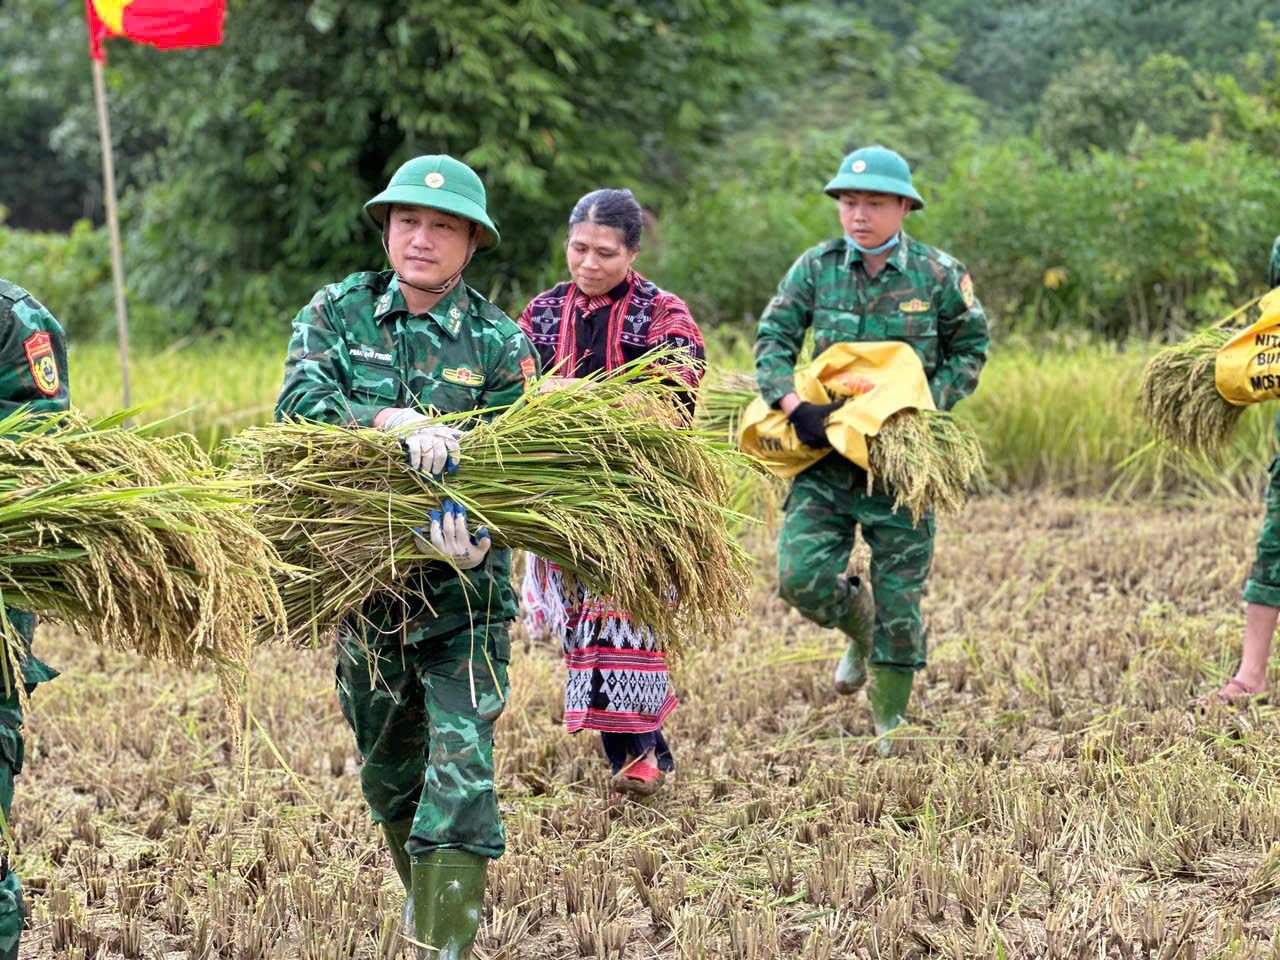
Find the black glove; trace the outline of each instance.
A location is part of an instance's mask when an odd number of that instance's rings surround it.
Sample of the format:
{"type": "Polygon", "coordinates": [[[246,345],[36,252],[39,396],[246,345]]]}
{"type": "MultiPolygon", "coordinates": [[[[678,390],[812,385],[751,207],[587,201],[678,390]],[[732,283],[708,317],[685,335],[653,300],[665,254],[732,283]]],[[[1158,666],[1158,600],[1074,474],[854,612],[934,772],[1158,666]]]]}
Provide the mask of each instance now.
{"type": "Polygon", "coordinates": [[[815,404],[801,401],[787,416],[795,430],[798,439],[806,446],[816,449],[830,448],[825,429],[828,416],[846,402],[842,399],[828,404],[815,404]]]}

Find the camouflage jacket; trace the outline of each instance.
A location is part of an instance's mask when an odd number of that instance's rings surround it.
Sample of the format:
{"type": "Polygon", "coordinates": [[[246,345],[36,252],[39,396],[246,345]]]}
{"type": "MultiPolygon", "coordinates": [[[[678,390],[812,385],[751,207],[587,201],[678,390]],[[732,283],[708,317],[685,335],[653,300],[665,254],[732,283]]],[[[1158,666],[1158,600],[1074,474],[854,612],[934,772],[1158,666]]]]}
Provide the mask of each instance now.
{"type": "MultiPolygon", "coordinates": [[[[277,419],[292,418],[371,427],[378,412],[386,407],[409,407],[451,413],[507,404],[516,400],[537,375],[537,360],[531,343],[511,319],[462,282],[427,314],[410,315],[393,272],[359,272],[320,290],[294,320],[283,386],[275,411],[277,419]]],[[[518,615],[517,599],[510,582],[510,550],[494,548],[484,565],[468,573],[469,589],[446,564],[428,564],[405,590],[406,618],[416,620],[408,634],[415,640],[463,630],[475,619],[508,620],[518,615]],[[412,596],[420,594],[436,615],[431,619],[412,596]]],[[[372,599],[366,613],[384,620],[387,606],[401,607],[401,598],[383,596],[372,599]]]]}
{"type": "Polygon", "coordinates": [[[67,371],[67,353],[64,330],[50,312],[22,288],[0,277],[0,416],[8,415],[24,405],[39,413],[68,410],[70,399],[67,371]]]}
{"type": "Polygon", "coordinates": [[[825,242],[803,253],[786,274],[759,321],[755,347],[756,379],[764,400],[772,405],[794,390],[794,367],[808,327],[813,327],[815,356],[834,343],[895,340],[909,343],[919,355],[937,407],[948,410],[975,390],[989,343],[988,323],[965,267],[947,254],[901,233],[901,241],[874,279],[865,270],[861,254],[840,238],[825,242]]]}
{"type": "Polygon", "coordinates": [[[1280,286],[1280,236],[1277,236],[1272,248],[1270,258],[1268,272],[1268,284],[1269,288],[1273,289],[1280,286]]]}
{"type": "MultiPolygon", "coordinates": [[[[70,403],[66,342],[63,328],[50,312],[24,289],[0,277],[0,416],[7,416],[25,405],[38,412],[48,413],[66,410],[70,403]]],[[[29,693],[35,684],[51,680],[59,674],[29,652],[37,619],[31,613],[9,606],[6,613],[24,641],[28,651],[21,664],[21,671],[29,693]]],[[[4,683],[0,680],[0,724],[14,729],[21,726],[21,713],[13,708],[14,700],[5,698],[4,683]]],[[[7,736],[0,731],[0,743],[7,736]]]]}

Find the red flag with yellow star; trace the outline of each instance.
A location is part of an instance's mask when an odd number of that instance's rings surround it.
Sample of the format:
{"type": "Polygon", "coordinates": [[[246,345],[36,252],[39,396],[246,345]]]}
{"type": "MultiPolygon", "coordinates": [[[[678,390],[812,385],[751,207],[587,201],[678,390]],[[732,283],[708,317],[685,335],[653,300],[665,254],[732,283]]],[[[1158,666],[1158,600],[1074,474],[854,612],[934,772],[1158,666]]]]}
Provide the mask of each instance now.
{"type": "Polygon", "coordinates": [[[85,0],[89,27],[91,55],[100,62],[106,61],[102,41],[107,37],[120,36],[164,49],[215,45],[221,42],[226,0],[85,0]]]}

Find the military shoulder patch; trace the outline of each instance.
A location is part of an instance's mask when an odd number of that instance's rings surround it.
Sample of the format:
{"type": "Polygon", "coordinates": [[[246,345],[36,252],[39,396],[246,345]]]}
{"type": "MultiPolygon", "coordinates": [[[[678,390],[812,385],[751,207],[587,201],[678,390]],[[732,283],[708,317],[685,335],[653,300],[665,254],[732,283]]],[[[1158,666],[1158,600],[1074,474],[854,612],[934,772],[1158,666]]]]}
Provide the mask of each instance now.
{"type": "Polygon", "coordinates": [[[452,368],[443,368],[442,375],[446,381],[467,386],[480,386],[483,382],[483,375],[466,366],[461,366],[452,368]]]}
{"type": "Polygon", "coordinates": [[[531,387],[536,379],[536,364],[533,356],[525,356],[520,363],[520,367],[523,375],[524,387],[524,391],[528,391],[531,387]]]}
{"type": "Polygon", "coordinates": [[[973,291],[973,283],[970,274],[966,272],[960,282],[960,291],[967,308],[972,309],[977,301],[973,291]]]}
{"type": "Polygon", "coordinates": [[[931,304],[918,298],[913,298],[912,300],[899,303],[899,309],[904,312],[917,313],[925,312],[931,309],[931,304]]]}
{"type": "Polygon", "coordinates": [[[34,334],[23,343],[32,377],[37,389],[48,397],[56,395],[60,386],[59,374],[53,355],[52,338],[48,332],[41,331],[34,334]]]}

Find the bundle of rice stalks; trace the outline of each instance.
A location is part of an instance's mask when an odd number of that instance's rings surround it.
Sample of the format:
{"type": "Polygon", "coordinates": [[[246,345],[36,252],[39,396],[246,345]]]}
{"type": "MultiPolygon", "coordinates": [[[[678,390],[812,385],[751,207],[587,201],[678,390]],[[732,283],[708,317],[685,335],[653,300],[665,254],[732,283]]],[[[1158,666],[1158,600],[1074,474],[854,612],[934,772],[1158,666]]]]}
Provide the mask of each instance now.
{"type": "Polygon", "coordinates": [[[1221,449],[1230,438],[1245,407],[1232,404],[1222,397],[1216,385],[1215,370],[1217,354],[1239,330],[1225,326],[1246,307],[1221,322],[1161,351],[1147,364],[1140,386],[1140,401],[1142,412],[1159,437],[1193,453],[1212,454],[1221,449]]]}
{"type": "MultiPolygon", "coordinates": [[[[254,527],[245,503],[247,484],[218,478],[207,456],[186,436],[158,438],[121,426],[132,411],[92,420],[76,412],[41,417],[21,411],[0,420],[0,604],[64,623],[95,644],[189,667],[206,660],[216,668],[230,697],[238,670],[247,665],[255,623],[283,624],[284,611],[273,582],[281,573],[278,554],[254,527]]],[[[6,667],[21,654],[18,639],[5,618],[6,667]]]]}
{"type": "MultiPolygon", "coordinates": [[[[420,553],[411,534],[447,496],[466,506],[472,528],[486,524],[495,545],[531,550],[568,570],[670,639],[677,653],[682,640],[719,628],[740,611],[749,587],[748,557],[727,530],[739,517],[724,503],[731,470],[744,460],[728,443],[713,441],[697,430],[676,428],[674,388],[651,378],[639,366],[604,380],[585,381],[555,392],[531,393],[487,422],[477,423],[461,440],[461,468],[439,481],[408,469],[397,438],[382,432],[306,423],[287,423],[247,430],[229,442],[237,471],[256,478],[257,522],[288,562],[310,573],[282,584],[290,643],[314,644],[376,592],[405,590],[406,577],[432,558],[420,553]]],[[[440,416],[439,422],[462,425],[470,414],[440,416]]]]}
{"type": "MultiPolygon", "coordinates": [[[[743,412],[758,394],[755,378],[751,375],[712,367],[708,369],[700,385],[695,425],[711,437],[735,444],[743,412]]],[[[771,530],[774,526],[778,510],[786,496],[786,483],[772,474],[763,464],[744,457],[742,464],[732,471],[728,503],[739,515],[761,519],[771,530]]]]}
{"type": "MultiPolygon", "coordinates": [[[[909,409],[896,413],[883,423],[878,434],[868,439],[869,485],[877,478],[896,493],[896,506],[909,508],[915,521],[930,511],[951,512],[960,510],[967,501],[969,491],[982,484],[987,463],[975,430],[946,411],[909,409]]],[[[704,410],[698,422],[708,429],[728,430],[734,439],[745,407],[757,396],[754,380],[746,375],[716,371],[706,377],[699,397],[704,410]]],[[[779,502],[778,490],[786,485],[774,477],[769,486],[770,502],[779,502]]],[[[759,507],[761,498],[743,495],[743,502],[759,507]]]]}
{"type": "Polygon", "coordinates": [[[883,422],[878,433],[868,441],[869,479],[880,478],[895,494],[895,506],[909,509],[915,523],[928,512],[957,512],[965,505],[970,490],[979,486],[985,476],[986,461],[981,444],[973,428],[959,421],[948,411],[908,409],[898,412],[883,422]]]}
{"type": "Polygon", "coordinates": [[[735,442],[743,411],[759,395],[755,378],[747,374],[711,367],[707,371],[700,386],[698,408],[695,421],[699,427],[717,436],[735,442]]]}

